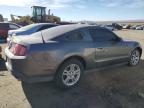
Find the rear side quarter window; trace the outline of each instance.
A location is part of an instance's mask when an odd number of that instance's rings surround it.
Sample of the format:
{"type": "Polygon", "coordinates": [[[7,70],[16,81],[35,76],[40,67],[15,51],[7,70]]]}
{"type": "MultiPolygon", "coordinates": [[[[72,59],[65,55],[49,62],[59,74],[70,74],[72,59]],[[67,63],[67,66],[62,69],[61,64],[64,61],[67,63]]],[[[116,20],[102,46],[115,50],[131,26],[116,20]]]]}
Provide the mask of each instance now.
{"type": "Polygon", "coordinates": [[[67,36],[66,34],[65,40],[70,41],[83,41],[84,39],[84,33],[79,31],[75,32],[73,32],[68,34],[67,36]]]}

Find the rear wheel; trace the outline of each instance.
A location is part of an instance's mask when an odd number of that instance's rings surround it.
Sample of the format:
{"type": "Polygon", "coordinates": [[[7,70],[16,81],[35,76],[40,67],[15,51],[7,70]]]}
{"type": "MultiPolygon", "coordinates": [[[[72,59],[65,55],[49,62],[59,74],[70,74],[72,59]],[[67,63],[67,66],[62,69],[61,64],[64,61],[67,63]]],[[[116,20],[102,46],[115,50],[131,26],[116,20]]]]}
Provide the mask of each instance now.
{"type": "Polygon", "coordinates": [[[82,76],[83,71],[84,69],[82,64],[79,60],[75,59],[71,59],[66,61],[60,66],[60,69],[59,67],[58,71],[55,77],[55,81],[58,87],[59,86],[61,88],[69,88],[75,86],[80,80],[82,76]]]}
{"type": "Polygon", "coordinates": [[[139,63],[140,59],[140,51],[137,49],[136,49],[132,51],[130,58],[129,65],[131,66],[135,66],[139,63]]]}

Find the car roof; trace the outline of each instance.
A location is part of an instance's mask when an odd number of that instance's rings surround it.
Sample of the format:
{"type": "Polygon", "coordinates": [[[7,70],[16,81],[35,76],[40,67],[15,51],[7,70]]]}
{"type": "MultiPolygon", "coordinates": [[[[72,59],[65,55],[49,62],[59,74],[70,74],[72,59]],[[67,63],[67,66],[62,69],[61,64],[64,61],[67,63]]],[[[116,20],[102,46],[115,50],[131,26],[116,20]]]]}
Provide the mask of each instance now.
{"type": "Polygon", "coordinates": [[[34,23],[32,24],[39,25],[57,25],[59,24],[53,23],[34,23]]]}
{"type": "Polygon", "coordinates": [[[95,25],[81,24],[73,24],[69,25],[64,25],[58,26],[48,29],[41,31],[44,39],[47,40],[51,39],[64,34],[78,29],[90,27],[94,27],[101,28],[101,27],[95,25]]]}
{"type": "MultiPolygon", "coordinates": [[[[36,27],[40,27],[49,25],[53,25],[58,26],[58,24],[52,23],[34,23],[29,25],[33,25],[32,29],[33,28],[36,27]]],[[[27,26],[28,26],[28,25],[27,24],[27,26]]],[[[24,25],[24,27],[25,27],[25,26],[24,25]]]]}
{"type": "MultiPolygon", "coordinates": [[[[33,23],[33,25],[57,25],[59,24],[51,23],[33,23]]],[[[14,24],[19,26],[21,26],[17,24],[12,22],[0,22],[0,24],[14,24]]]]}

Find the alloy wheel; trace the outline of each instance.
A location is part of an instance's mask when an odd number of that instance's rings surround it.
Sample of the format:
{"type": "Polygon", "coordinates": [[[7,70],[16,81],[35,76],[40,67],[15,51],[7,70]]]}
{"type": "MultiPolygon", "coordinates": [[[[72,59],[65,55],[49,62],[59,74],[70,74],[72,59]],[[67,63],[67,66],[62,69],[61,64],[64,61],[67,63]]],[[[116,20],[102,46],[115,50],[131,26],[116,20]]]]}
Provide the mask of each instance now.
{"type": "Polygon", "coordinates": [[[138,50],[134,50],[131,55],[130,62],[130,64],[134,66],[138,64],[140,59],[140,54],[138,50]]]}
{"type": "Polygon", "coordinates": [[[62,74],[62,80],[65,85],[70,86],[71,86],[77,83],[79,80],[81,73],[81,69],[79,65],[75,64],[71,64],[66,67],[65,68],[62,74]]]}

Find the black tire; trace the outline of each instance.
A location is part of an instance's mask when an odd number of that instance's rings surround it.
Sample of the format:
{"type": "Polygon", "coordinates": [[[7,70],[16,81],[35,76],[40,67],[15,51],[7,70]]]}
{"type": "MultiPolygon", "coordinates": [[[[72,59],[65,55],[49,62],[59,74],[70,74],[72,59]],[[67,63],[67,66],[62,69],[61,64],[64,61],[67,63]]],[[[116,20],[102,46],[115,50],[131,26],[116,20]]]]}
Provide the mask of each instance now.
{"type": "Polygon", "coordinates": [[[78,84],[81,79],[82,75],[83,75],[84,67],[83,65],[79,60],[75,59],[68,59],[70,60],[66,60],[59,68],[55,76],[55,81],[56,85],[60,88],[65,89],[73,87],[78,84]],[[64,82],[63,78],[64,74],[63,76],[64,70],[69,66],[71,65],[74,64],[79,67],[80,71],[80,75],[79,78],[76,83],[75,83],[71,85],[66,85],[64,82]]]}
{"type": "Polygon", "coordinates": [[[131,53],[129,62],[129,66],[135,66],[139,64],[140,60],[140,51],[137,49],[133,50],[131,53]],[[138,59],[136,63],[133,62],[133,55],[136,51],[138,54],[138,59]]]}

